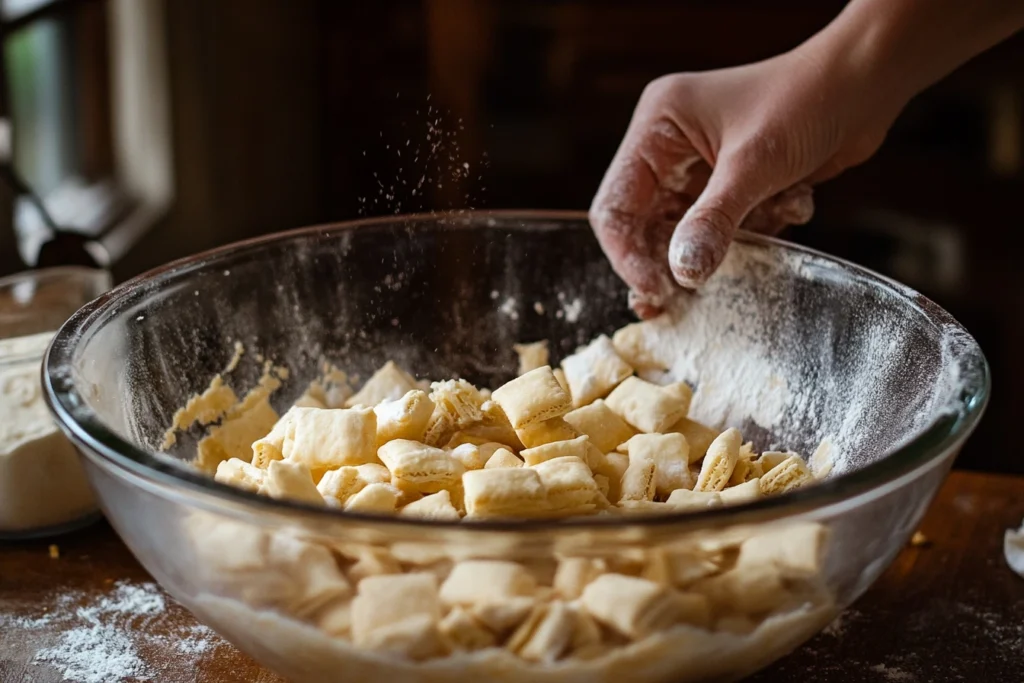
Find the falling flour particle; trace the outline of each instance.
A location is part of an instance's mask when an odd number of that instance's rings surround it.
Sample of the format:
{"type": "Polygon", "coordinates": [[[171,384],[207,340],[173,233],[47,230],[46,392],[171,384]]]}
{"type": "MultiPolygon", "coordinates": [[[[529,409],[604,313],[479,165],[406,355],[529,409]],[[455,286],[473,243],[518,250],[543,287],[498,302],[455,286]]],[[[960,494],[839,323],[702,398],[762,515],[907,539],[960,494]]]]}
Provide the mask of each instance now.
{"type": "Polygon", "coordinates": [[[571,302],[563,303],[562,310],[566,321],[570,323],[577,323],[582,312],[583,304],[582,300],[579,298],[574,298],[571,302]]]}
{"type": "Polygon", "coordinates": [[[518,320],[519,315],[516,306],[517,302],[515,297],[508,297],[499,308],[499,311],[513,320],[518,320]]]}

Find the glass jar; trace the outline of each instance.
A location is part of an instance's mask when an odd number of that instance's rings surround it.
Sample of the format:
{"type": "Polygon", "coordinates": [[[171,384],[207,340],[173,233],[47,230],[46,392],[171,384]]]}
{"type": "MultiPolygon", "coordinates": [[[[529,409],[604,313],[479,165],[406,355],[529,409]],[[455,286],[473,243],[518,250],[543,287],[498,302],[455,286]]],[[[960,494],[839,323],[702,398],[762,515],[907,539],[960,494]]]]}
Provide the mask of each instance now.
{"type": "Polygon", "coordinates": [[[0,539],[36,537],[58,534],[86,525],[99,517],[98,507],[74,448],[53,421],[45,403],[41,382],[41,363],[50,341],[62,324],[79,308],[111,287],[111,278],[107,271],[75,267],[62,267],[24,272],[0,279],[0,539]]]}

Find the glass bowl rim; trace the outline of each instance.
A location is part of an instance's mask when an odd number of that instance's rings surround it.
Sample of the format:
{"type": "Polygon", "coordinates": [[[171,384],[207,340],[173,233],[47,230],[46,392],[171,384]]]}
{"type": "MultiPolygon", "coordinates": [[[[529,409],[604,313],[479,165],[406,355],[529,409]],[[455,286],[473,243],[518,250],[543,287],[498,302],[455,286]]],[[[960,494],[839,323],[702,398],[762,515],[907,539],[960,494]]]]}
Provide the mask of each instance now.
{"type": "MultiPolygon", "coordinates": [[[[940,415],[907,441],[866,466],[789,493],[738,505],[654,515],[525,520],[434,521],[380,514],[358,513],[263,496],[214,481],[212,477],[189,469],[134,444],[110,430],[90,408],[74,384],[73,360],[79,342],[96,326],[102,327],[109,315],[156,284],[200,270],[222,257],[297,238],[338,233],[351,230],[449,219],[443,230],[478,229],[511,229],[508,225],[492,226],[484,219],[587,222],[585,211],[515,210],[464,211],[449,217],[426,213],[384,216],[301,227],[235,242],[161,265],[114,287],[80,309],[61,327],[47,349],[42,369],[46,400],[62,431],[83,446],[84,455],[106,470],[152,485],[165,497],[170,492],[190,495],[189,504],[233,516],[260,511],[261,517],[245,516],[257,524],[278,516],[293,524],[300,519],[313,522],[350,522],[361,526],[420,533],[429,528],[463,533],[500,531],[557,533],[568,530],[666,528],[682,532],[736,524],[760,523],[799,516],[870,495],[877,490],[930,469],[949,451],[959,446],[971,434],[989,401],[991,377],[988,363],[976,340],[945,310],[910,287],[848,261],[774,237],[740,231],[736,241],[774,247],[819,258],[851,270],[918,308],[932,325],[955,328],[969,344],[951,362],[974,360],[974,372],[973,391],[963,391],[954,403],[960,410],[940,415]]],[[[544,229],[540,225],[514,229],[544,229]]]]}

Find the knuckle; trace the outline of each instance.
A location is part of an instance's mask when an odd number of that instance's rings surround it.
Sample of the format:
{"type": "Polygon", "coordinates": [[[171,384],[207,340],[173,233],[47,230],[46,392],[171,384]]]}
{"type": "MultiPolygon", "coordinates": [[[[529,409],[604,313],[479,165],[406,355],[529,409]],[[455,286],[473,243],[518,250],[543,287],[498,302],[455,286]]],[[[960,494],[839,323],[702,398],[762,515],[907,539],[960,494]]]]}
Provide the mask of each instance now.
{"type": "Polygon", "coordinates": [[[684,91],[691,79],[689,74],[681,73],[674,73],[661,76],[651,81],[646,85],[640,98],[641,104],[664,104],[676,99],[684,91]]]}
{"type": "Polygon", "coordinates": [[[712,205],[707,205],[693,209],[690,215],[686,217],[687,222],[698,229],[708,232],[713,240],[727,240],[735,233],[737,226],[730,212],[723,207],[712,205]]]}

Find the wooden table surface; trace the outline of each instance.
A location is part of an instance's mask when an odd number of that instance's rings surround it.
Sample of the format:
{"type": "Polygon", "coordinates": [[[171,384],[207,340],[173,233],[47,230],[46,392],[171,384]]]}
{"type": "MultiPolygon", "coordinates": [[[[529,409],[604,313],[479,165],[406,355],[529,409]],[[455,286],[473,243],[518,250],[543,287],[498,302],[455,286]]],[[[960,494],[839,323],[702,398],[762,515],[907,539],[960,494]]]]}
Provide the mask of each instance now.
{"type": "MultiPolygon", "coordinates": [[[[824,632],[796,652],[749,680],[761,683],[784,681],[819,683],[982,681],[986,683],[1024,683],[1024,581],[1008,568],[1001,553],[1004,529],[1018,526],[1024,516],[1024,478],[958,473],[951,475],[921,527],[928,543],[908,547],[868,593],[824,632]]],[[[56,540],[60,556],[51,556],[50,541],[0,545],[0,683],[71,681],[82,683],[146,679],[170,683],[240,681],[275,683],[282,681],[195,622],[191,615],[161,592],[105,523],[56,540]],[[134,678],[112,676],[115,663],[137,674],[134,678]]]]}

